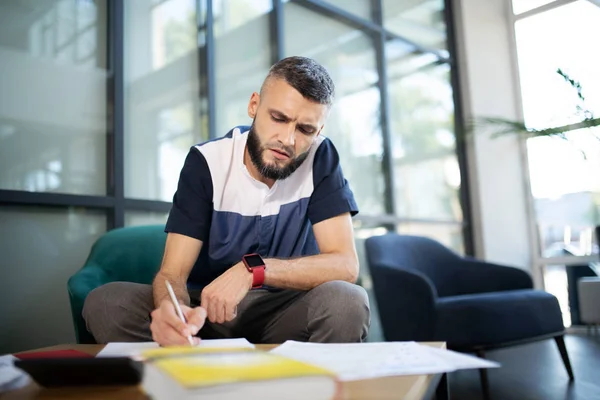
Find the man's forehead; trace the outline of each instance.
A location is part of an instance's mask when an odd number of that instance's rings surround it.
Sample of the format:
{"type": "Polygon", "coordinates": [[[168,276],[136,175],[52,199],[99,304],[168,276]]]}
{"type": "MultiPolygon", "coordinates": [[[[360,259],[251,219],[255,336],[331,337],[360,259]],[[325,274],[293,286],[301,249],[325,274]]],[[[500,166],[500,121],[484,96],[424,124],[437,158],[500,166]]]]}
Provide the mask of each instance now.
{"type": "Polygon", "coordinates": [[[263,87],[261,96],[270,110],[274,110],[284,114],[288,117],[294,119],[300,116],[297,114],[304,114],[304,119],[311,119],[316,124],[327,115],[328,106],[317,102],[312,101],[303,97],[301,93],[281,78],[269,78],[263,87]]]}

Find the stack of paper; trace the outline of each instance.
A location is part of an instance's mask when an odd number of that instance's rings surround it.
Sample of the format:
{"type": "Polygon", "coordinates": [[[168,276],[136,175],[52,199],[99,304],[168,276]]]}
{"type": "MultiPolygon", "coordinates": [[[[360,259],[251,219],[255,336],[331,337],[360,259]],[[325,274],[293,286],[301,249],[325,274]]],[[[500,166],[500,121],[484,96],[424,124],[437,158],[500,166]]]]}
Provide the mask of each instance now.
{"type": "MultiPolygon", "coordinates": [[[[270,352],[321,367],[334,373],[340,380],[345,381],[400,375],[430,374],[450,372],[460,369],[474,369],[500,367],[498,363],[451,351],[419,344],[415,342],[390,342],[335,344],[306,343],[293,341],[287,341],[270,352]]],[[[144,359],[141,355],[146,350],[160,348],[156,342],[143,342],[141,343],[110,343],[96,356],[101,357],[113,357],[126,356],[138,359],[144,359]]],[[[197,347],[210,348],[255,348],[253,344],[243,339],[228,339],[202,340],[197,347]]]]}
{"type": "Polygon", "coordinates": [[[473,369],[499,367],[498,363],[447,350],[439,349],[413,342],[386,342],[374,343],[330,344],[308,343],[292,341],[287,341],[271,351],[277,354],[316,365],[334,372],[340,380],[347,381],[399,375],[407,375],[441,373],[454,371],[458,369],[473,369]]]}

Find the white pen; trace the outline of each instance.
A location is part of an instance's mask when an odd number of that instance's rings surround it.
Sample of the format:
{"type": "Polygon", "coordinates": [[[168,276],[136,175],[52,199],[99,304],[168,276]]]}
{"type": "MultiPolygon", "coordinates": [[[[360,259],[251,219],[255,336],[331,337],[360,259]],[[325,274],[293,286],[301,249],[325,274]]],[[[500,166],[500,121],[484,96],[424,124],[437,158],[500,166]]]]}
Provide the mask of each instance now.
{"type": "MultiPolygon", "coordinates": [[[[166,285],[172,302],[180,319],[186,324],[188,324],[187,323],[176,297],[172,287],[169,281],[165,280],[166,285]]],[[[190,344],[190,345],[194,346],[194,343],[191,335],[188,335],[188,340],[190,344]]]]}

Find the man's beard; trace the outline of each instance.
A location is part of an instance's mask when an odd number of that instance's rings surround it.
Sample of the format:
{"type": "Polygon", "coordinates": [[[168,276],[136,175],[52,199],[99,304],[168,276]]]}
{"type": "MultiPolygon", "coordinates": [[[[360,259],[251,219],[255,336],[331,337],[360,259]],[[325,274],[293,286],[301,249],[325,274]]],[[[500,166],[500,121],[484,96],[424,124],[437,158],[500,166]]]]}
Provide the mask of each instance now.
{"type": "Polygon", "coordinates": [[[256,134],[254,120],[248,134],[247,147],[250,158],[253,164],[261,175],[267,179],[276,180],[282,180],[288,177],[304,162],[308,155],[309,151],[303,153],[296,157],[294,157],[295,152],[292,146],[284,146],[278,147],[275,149],[282,150],[291,158],[285,166],[280,167],[275,163],[265,163],[263,159],[264,152],[269,150],[265,147],[261,146],[260,140],[257,133],[256,134]]]}

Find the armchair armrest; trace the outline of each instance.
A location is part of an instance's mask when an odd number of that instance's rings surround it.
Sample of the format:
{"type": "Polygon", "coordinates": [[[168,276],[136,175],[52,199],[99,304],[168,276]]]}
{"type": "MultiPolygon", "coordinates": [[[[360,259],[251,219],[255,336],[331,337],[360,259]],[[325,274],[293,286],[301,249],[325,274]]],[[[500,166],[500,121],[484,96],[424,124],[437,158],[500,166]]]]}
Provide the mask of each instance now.
{"type": "Polygon", "coordinates": [[[86,264],[83,268],[76,272],[68,281],[67,286],[70,302],[73,322],[78,343],[95,343],[93,337],[87,331],[82,315],[83,308],[86,297],[92,290],[102,285],[111,281],[105,270],[94,264],[86,264]]]}
{"type": "Polygon", "coordinates": [[[387,340],[395,340],[399,341],[414,340],[426,341],[433,340],[435,327],[437,294],[435,288],[429,279],[421,273],[383,264],[370,267],[373,280],[375,295],[385,338],[387,340]]]}
{"type": "Polygon", "coordinates": [[[68,281],[68,288],[69,294],[79,299],[84,300],[88,293],[94,289],[111,281],[110,278],[104,269],[94,264],[87,264],[73,275],[68,281]]]}
{"type": "Polygon", "coordinates": [[[457,290],[460,292],[455,295],[494,292],[511,290],[528,289],[534,288],[531,276],[522,269],[485,262],[469,257],[465,257],[459,267],[461,278],[457,284],[457,290]]]}

